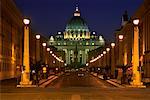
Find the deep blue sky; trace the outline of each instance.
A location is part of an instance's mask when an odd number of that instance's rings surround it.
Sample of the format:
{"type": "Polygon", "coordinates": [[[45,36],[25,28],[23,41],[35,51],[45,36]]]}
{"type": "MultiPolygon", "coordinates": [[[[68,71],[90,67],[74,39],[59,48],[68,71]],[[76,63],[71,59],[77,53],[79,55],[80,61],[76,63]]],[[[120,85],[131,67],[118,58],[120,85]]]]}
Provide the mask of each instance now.
{"type": "MultiPolygon", "coordinates": [[[[114,30],[115,30],[120,27],[121,21],[121,17],[125,10],[127,10],[130,17],[131,16],[132,16],[137,9],[141,4],[144,0],[79,0],[79,7],[81,12],[81,16],[85,19],[91,31],[96,31],[100,36],[100,34],[104,36],[104,38],[108,40],[112,40],[114,36],[113,37],[114,30]]],[[[32,26],[34,31],[48,37],[51,35],[56,34],[56,32],[60,31],[64,31],[66,25],[68,21],[73,15],[74,9],[75,11],[76,1],[78,0],[16,0],[18,6],[21,10],[22,14],[31,18],[32,22],[32,26]]]]}

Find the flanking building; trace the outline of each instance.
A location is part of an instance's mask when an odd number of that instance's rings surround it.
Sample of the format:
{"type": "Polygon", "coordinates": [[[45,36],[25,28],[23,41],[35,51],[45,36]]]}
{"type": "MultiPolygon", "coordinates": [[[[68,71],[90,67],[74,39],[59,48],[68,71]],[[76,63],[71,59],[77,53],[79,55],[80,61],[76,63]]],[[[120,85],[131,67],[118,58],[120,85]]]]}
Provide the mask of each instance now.
{"type": "Polygon", "coordinates": [[[17,70],[21,67],[18,67],[22,65],[22,48],[23,40],[22,42],[23,36],[23,26],[22,17],[21,13],[16,6],[13,0],[0,0],[0,80],[12,78],[16,77],[17,73],[17,70]]]}
{"type": "Polygon", "coordinates": [[[53,36],[50,36],[49,43],[48,41],[49,46],[53,46],[57,48],[58,50],[62,50],[65,51],[65,63],[68,65],[74,64],[77,65],[77,64],[81,65],[85,65],[88,60],[88,52],[98,48],[104,46],[105,44],[104,38],[102,36],[98,36],[97,37],[96,32],[90,32],[89,28],[86,22],[81,16],[80,11],[78,7],[77,6],[73,16],[67,24],[64,32],[58,32],[57,35],[53,36]]]}

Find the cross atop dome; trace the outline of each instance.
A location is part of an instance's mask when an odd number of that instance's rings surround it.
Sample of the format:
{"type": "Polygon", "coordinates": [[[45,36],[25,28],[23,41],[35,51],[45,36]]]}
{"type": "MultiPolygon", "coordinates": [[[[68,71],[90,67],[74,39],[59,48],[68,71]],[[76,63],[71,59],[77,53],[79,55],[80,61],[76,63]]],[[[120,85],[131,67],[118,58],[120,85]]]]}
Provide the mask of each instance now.
{"type": "Polygon", "coordinates": [[[80,11],[79,10],[78,3],[76,3],[76,9],[74,13],[74,16],[80,16],[80,11]]]}

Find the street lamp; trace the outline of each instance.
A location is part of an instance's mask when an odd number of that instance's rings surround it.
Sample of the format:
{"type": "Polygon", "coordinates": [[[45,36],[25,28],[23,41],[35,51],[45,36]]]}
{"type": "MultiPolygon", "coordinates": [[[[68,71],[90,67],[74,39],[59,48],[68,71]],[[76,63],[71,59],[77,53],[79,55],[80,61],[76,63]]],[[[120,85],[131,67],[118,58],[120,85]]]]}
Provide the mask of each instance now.
{"type": "Polygon", "coordinates": [[[35,38],[36,36],[36,83],[37,85],[39,81],[38,80],[38,76],[40,64],[40,59],[41,61],[40,54],[40,39],[42,37],[38,34],[36,34],[35,38]]]}
{"type": "Polygon", "coordinates": [[[119,37],[118,49],[118,53],[119,53],[118,57],[118,61],[117,64],[119,68],[117,68],[118,70],[118,74],[117,79],[120,80],[121,80],[121,79],[123,75],[123,66],[124,68],[123,61],[123,51],[124,53],[123,44],[123,40],[124,36],[121,34],[119,34],[118,39],[119,37]]]}
{"type": "Polygon", "coordinates": [[[139,70],[138,72],[139,62],[139,30],[138,26],[140,21],[138,20],[140,19],[135,19],[133,20],[134,28],[134,37],[133,41],[134,39],[133,44],[133,49],[132,47],[133,51],[133,55],[132,59],[133,65],[133,76],[132,74],[133,78],[132,77],[133,81],[131,83],[132,87],[144,87],[142,82],[141,81],[141,76],[139,70]]]}
{"type": "Polygon", "coordinates": [[[106,51],[109,52],[110,50],[110,48],[106,48],[106,51]]]}
{"type": "Polygon", "coordinates": [[[67,66],[66,62],[64,65],[67,66]]]}
{"type": "Polygon", "coordinates": [[[47,57],[45,56],[48,56],[44,53],[46,53],[46,43],[44,43],[46,42],[42,43],[43,49],[43,61],[46,65],[47,63],[47,57]]]}
{"type": "Polygon", "coordinates": [[[40,60],[40,48],[39,50],[40,46],[40,37],[41,37],[38,33],[36,36],[36,62],[38,63],[40,60]]]}
{"type": "Polygon", "coordinates": [[[40,35],[38,33],[36,36],[37,41],[38,40],[40,39],[40,35]]]}
{"type": "Polygon", "coordinates": [[[50,48],[47,48],[48,53],[50,50],[50,48]]]}
{"type": "Polygon", "coordinates": [[[25,68],[23,69],[25,70],[21,72],[23,72],[21,76],[21,80],[20,85],[17,85],[17,87],[31,87],[32,81],[30,81],[30,66],[29,51],[29,29],[28,24],[29,26],[30,20],[26,18],[24,19],[23,20],[24,25],[25,23],[24,30],[24,45],[23,60],[23,65],[25,68]]]}
{"type": "Polygon", "coordinates": [[[111,43],[111,47],[114,48],[115,47],[115,43],[111,43]]]}
{"type": "Polygon", "coordinates": [[[115,43],[111,43],[111,74],[113,77],[114,79],[116,76],[115,75],[115,43]],[[115,77],[114,77],[114,76],[115,76],[115,77]]]}
{"type": "Polygon", "coordinates": [[[45,42],[41,44],[43,45],[41,46],[46,47],[46,43],[45,42]]]}
{"type": "Polygon", "coordinates": [[[29,19],[25,18],[24,20],[23,18],[23,22],[25,25],[29,25],[30,21],[29,19]]]}
{"type": "Polygon", "coordinates": [[[120,34],[119,36],[119,40],[123,40],[124,36],[120,34]]]}
{"type": "Polygon", "coordinates": [[[86,66],[90,65],[88,64],[90,63],[86,63],[86,66]]]}
{"type": "Polygon", "coordinates": [[[50,51],[50,55],[51,54],[54,52],[50,51]]]}
{"type": "Polygon", "coordinates": [[[106,51],[103,51],[104,56],[106,53],[106,51]]]}
{"type": "Polygon", "coordinates": [[[140,19],[134,19],[133,22],[134,25],[137,26],[138,26],[140,21],[138,20],[140,19]]]}

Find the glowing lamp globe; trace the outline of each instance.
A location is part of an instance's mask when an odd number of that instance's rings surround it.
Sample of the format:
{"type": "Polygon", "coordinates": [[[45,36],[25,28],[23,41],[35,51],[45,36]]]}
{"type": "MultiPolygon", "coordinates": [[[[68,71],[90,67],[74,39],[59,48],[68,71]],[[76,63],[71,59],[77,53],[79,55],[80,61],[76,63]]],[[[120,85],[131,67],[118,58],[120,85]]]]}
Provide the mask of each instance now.
{"type": "Polygon", "coordinates": [[[47,48],[47,51],[50,51],[50,48],[47,48]]]}
{"type": "Polygon", "coordinates": [[[106,54],[106,51],[103,51],[103,54],[106,54]]]}
{"type": "Polygon", "coordinates": [[[123,39],[123,35],[119,35],[119,40],[122,40],[123,39]]]}
{"type": "Polygon", "coordinates": [[[54,52],[50,51],[50,55],[51,54],[54,52]]]}
{"type": "Polygon", "coordinates": [[[43,47],[46,47],[46,43],[42,43],[43,47]]]}
{"type": "Polygon", "coordinates": [[[110,50],[110,48],[106,48],[106,51],[109,52],[110,50]]]}
{"type": "Polygon", "coordinates": [[[30,20],[25,18],[24,20],[23,18],[23,22],[26,26],[27,25],[30,23],[30,20]]]}
{"type": "Polygon", "coordinates": [[[40,35],[36,35],[36,39],[40,39],[40,35]]]}
{"type": "Polygon", "coordinates": [[[134,19],[133,22],[134,25],[138,25],[140,21],[138,20],[140,19],[134,19]]]}
{"type": "Polygon", "coordinates": [[[115,43],[111,43],[111,47],[114,47],[115,45],[115,43]]]}

